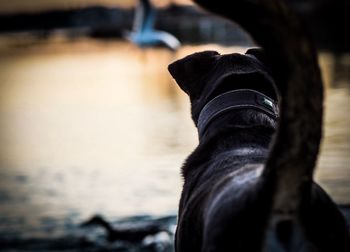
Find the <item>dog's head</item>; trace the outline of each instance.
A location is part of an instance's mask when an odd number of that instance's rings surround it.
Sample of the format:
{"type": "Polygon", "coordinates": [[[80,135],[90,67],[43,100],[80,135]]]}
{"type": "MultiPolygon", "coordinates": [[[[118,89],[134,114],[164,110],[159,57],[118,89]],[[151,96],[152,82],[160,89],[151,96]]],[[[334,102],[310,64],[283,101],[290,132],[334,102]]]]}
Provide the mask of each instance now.
{"type": "Polygon", "coordinates": [[[209,101],[222,93],[237,89],[252,89],[258,91],[277,101],[277,93],[271,72],[269,70],[268,63],[264,56],[263,50],[257,49],[250,49],[244,54],[231,54],[221,55],[215,51],[206,51],[192,54],[169,65],[169,71],[182,90],[188,94],[191,102],[191,109],[193,121],[197,124],[198,117],[201,110],[209,101]]]}

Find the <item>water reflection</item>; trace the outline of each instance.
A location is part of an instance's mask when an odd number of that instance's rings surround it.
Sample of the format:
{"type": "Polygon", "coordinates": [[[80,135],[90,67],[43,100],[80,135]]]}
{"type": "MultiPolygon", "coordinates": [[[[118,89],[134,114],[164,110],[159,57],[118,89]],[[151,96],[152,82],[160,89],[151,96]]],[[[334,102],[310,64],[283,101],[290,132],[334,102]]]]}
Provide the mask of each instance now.
{"type": "MultiPolygon", "coordinates": [[[[222,53],[235,51],[242,52],[245,48],[224,48],[213,45],[198,47],[185,47],[175,54],[164,50],[151,49],[142,51],[130,44],[112,42],[106,43],[87,40],[73,42],[53,41],[47,44],[35,44],[30,46],[6,47],[0,51],[0,142],[0,203],[0,236],[23,234],[40,235],[48,233],[58,235],[66,225],[70,227],[96,213],[101,213],[110,218],[146,213],[156,215],[175,214],[181,187],[179,167],[197,143],[196,131],[190,119],[188,98],[175,86],[165,67],[173,60],[198,50],[217,49],[222,53]]],[[[327,85],[326,129],[324,142],[317,172],[317,179],[338,202],[350,203],[350,171],[348,167],[350,161],[349,100],[349,77],[336,77],[334,70],[339,68],[334,57],[328,54],[321,54],[321,60],[327,85]]],[[[342,66],[348,64],[350,58],[344,55],[342,66]]]]}

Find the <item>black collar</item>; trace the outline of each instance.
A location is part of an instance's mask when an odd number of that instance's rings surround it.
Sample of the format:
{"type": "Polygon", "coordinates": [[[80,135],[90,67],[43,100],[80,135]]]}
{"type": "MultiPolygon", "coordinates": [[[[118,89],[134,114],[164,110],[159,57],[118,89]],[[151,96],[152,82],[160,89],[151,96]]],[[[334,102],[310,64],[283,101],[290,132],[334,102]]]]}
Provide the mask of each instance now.
{"type": "Polygon", "coordinates": [[[274,119],[278,119],[278,106],[274,100],[259,92],[254,90],[248,89],[239,89],[220,94],[222,95],[217,96],[206,104],[200,113],[198,120],[197,126],[199,134],[199,138],[201,138],[205,132],[208,126],[213,120],[222,115],[228,112],[233,110],[246,109],[254,109],[264,113],[274,119]]]}

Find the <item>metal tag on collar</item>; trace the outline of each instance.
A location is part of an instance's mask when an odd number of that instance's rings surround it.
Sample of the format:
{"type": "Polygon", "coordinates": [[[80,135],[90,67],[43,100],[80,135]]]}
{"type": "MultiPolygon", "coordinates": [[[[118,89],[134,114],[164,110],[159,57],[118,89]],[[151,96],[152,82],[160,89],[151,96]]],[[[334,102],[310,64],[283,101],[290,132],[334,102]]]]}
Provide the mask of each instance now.
{"type": "Polygon", "coordinates": [[[273,100],[269,98],[264,95],[256,95],[256,97],[258,104],[259,104],[265,107],[265,108],[270,110],[275,113],[275,111],[276,107],[273,100]]]}

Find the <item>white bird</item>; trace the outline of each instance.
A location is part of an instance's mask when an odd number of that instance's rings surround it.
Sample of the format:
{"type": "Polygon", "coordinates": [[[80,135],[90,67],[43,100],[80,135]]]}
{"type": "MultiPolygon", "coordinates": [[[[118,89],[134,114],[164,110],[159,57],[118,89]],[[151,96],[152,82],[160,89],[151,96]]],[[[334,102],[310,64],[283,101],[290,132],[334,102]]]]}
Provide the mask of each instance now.
{"type": "Polygon", "coordinates": [[[126,37],[132,42],[141,47],[165,47],[171,50],[175,50],[181,45],[178,39],[168,32],[156,30],[154,29],[155,15],[155,10],[151,4],[149,0],[139,0],[140,4],[136,10],[133,27],[132,31],[127,33],[126,37]]]}

